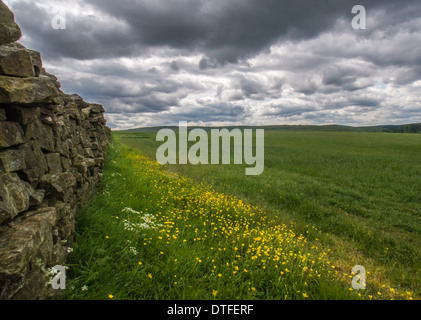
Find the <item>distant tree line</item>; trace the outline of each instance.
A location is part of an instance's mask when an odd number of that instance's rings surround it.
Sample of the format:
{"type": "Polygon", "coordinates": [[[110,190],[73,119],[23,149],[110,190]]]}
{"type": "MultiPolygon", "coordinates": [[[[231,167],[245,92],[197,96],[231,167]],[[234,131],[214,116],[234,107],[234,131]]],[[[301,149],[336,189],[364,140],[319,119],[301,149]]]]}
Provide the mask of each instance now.
{"type": "Polygon", "coordinates": [[[383,130],[383,131],[387,132],[396,133],[421,133],[421,123],[416,124],[399,125],[395,126],[385,126],[383,130]]]}

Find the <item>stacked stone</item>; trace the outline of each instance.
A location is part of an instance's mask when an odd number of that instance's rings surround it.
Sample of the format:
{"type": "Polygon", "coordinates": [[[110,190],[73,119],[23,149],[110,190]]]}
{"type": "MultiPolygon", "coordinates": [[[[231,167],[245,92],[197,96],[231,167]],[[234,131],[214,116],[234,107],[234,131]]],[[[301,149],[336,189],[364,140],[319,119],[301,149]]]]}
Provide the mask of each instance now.
{"type": "Polygon", "coordinates": [[[77,95],[67,95],[62,92],[57,78],[46,72],[42,65],[40,53],[27,49],[16,41],[20,39],[22,33],[14,20],[14,15],[4,3],[0,0],[0,299],[45,299],[53,297],[54,292],[51,286],[46,284],[51,276],[47,271],[54,266],[65,264],[67,251],[71,245],[75,224],[75,213],[95,191],[101,180],[105,153],[111,139],[110,131],[103,116],[104,109],[101,105],[87,103],[77,95]]]}

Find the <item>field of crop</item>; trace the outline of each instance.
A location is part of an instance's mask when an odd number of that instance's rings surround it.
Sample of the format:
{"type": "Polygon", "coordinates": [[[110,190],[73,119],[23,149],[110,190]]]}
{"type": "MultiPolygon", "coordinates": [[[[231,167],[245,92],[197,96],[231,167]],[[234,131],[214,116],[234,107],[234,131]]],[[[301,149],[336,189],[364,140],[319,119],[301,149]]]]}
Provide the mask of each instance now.
{"type": "Polygon", "coordinates": [[[155,132],[115,132],[105,167],[103,187],[87,206],[78,213],[77,237],[69,266],[67,299],[419,299],[421,292],[421,135],[363,132],[288,131],[271,129],[265,133],[265,170],[261,176],[245,176],[245,165],[160,165],[154,160],[156,150],[160,143],[155,141],[155,132]],[[356,265],[363,265],[367,272],[367,290],[353,290],[351,269],[356,265]]]}

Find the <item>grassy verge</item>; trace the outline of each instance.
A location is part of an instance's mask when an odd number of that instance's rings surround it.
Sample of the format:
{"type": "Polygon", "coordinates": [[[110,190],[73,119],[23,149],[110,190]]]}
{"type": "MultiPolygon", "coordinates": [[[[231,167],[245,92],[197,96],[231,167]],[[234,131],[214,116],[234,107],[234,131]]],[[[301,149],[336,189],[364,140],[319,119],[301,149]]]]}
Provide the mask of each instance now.
{"type": "MultiPolygon", "coordinates": [[[[328,253],[307,244],[305,235],[294,233],[293,226],[279,225],[262,211],[235,198],[214,191],[203,185],[196,185],[186,178],[164,171],[157,163],[115,143],[110,149],[105,169],[103,188],[78,215],[77,238],[69,263],[69,276],[65,298],[70,299],[345,299],[358,298],[358,295],[348,290],[349,285],[337,280],[337,272],[329,260],[328,253]]],[[[307,233],[318,234],[317,230],[310,228],[307,233]]]]}
{"type": "MultiPolygon", "coordinates": [[[[280,224],[276,215],[271,215],[234,197],[216,191],[205,185],[198,185],[191,180],[165,170],[155,162],[133,150],[114,142],[109,151],[104,172],[103,188],[77,216],[77,237],[73,252],[70,257],[66,299],[355,299],[363,298],[375,299],[391,292],[390,288],[375,287],[368,282],[369,290],[350,290],[351,280],[343,281],[343,274],[330,260],[330,252],[317,245],[318,238],[322,235],[314,226],[298,234],[293,224],[280,224]]],[[[405,292],[394,292],[395,297],[409,297],[405,292]]]]}
{"type": "MultiPolygon", "coordinates": [[[[244,166],[234,165],[214,166],[172,165],[165,168],[191,178],[196,182],[210,184],[219,192],[234,195],[263,209],[267,215],[275,217],[278,224],[294,224],[297,233],[305,233],[309,226],[314,226],[323,233],[316,237],[308,234],[307,241],[313,245],[331,250],[331,260],[344,277],[348,277],[353,265],[363,265],[370,272],[368,279],[373,282],[374,287],[391,287],[400,292],[412,292],[415,298],[421,296],[421,192],[421,154],[419,150],[421,135],[352,132],[292,132],[272,130],[265,133],[265,170],[261,176],[244,176],[244,166]],[[320,241],[314,242],[317,237],[320,241]]],[[[125,144],[154,159],[159,142],[155,141],[155,132],[137,132],[133,133],[115,133],[115,137],[125,144]]],[[[394,298],[393,293],[386,298],[394,298]]]]}

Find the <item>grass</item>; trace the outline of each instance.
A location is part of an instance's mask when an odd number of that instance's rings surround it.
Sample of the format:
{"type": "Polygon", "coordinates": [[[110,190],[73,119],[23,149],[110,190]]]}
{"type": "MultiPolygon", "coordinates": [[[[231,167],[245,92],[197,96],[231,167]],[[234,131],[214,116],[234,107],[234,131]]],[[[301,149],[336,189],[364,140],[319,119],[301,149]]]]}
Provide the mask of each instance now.
{"type": "Polygon", "coordinates": [[[75,289],[66,291],[67,299],[114,299],[403,299],[419,298],[420,293],[420,236],[420,200],[421,156],[419,152],[420,135],[351,132],[291,132],[274,130],[265,132],[265,172],[260,176],[244,176],[244,166],[225,165],[221,166],[160,166],[154,161],[157,145],[154,132],[115,133],[105,167],[103,188],[78,215],[77,239],[70,263],[68,286],[75,289]],[[352,266],[365,265],[367,272],[367,290],[350,290],[352,266]]]}

